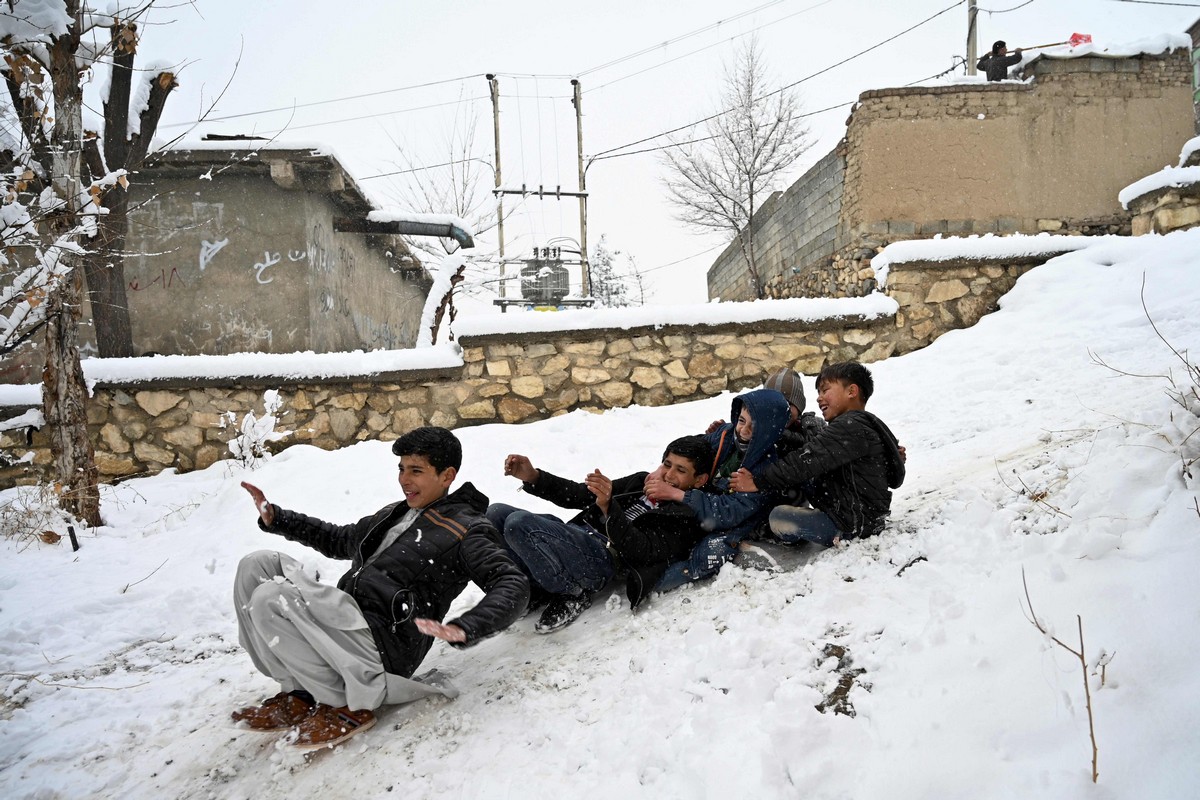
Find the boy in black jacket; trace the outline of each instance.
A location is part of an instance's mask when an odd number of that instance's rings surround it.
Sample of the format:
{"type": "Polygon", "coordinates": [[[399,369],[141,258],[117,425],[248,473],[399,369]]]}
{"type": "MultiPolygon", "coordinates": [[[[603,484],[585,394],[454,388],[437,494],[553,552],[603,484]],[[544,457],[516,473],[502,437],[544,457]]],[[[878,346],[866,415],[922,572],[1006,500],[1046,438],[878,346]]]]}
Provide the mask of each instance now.
{"type": "Polygon", "coordinates": [[[536,590],[540,588],[550,601],[534,628],[538,633],[548,633],[572,623],[591,603],[591,595],[617,574],[625,575],[631,607],[635,607],[648,595],[669,563],[685,558],[706,533],[694,511],[682,501],[685,493],[705,486],[709,477],[706,471],[713,457],[709,444],[700,436],[686,436],[670,443],[663,454],[662,464],[652,473],[642,472],[611,480],[595,469],[580,484],[535,468],[526,456],[515,454],[506,457],[504,472],[523,481],[523,490],[562,507],[585,509],[567,523],[551,515],[530,513],[504,504],[492,504],[487,516],[501,531],[518,564],[530,575],[536,590]]]}
{"type": "Polygon", "coordinates": [[[293,731],[292,744],[301,750],[332,746],[374,725],[373,709],[385,704],[407,702],[432,693],[453,695],[452,691],[409,680],[436,638],[466,647],[503,629],[525,612],[530,584],[502,547],[497,532],[484,516],[488,500],[468,482],[449,494],[462,458],[460,441],[446,428],[425,427],[411,431],[393,442],[392,453],[401,456],[399,482],[406,498],[354,523],[340,526],[272,505],[255,485],[243,483],[260,513],[260,528],[312,547],[328,557],[351,560],[351,567],[333,588],[306,574],[298,561],[280,552],[258,551],[240,562],[234,591],[240,641],[259,670],[280,682],[281,692],[262,703],[233,712],[233,719],[254,731],[293,731]],[[471,580],[485,591],[485,597],[462,616],[445,624],[440,623],[452,602],[471,580]]]}
{"type": "Polygon", "coordinates": [[[791,451],[781,458],[752,472],[741,470],[731,478],[731,486],[740,492],[801,490],[814,509],[778,505],[768,518],[772,533],[786,542],[809,541],[828,546],[839,540],[870,536],[881,532],[890,509],[891,489],[900,486],[905,475],[904,460],[896,438],[884,423],[864,408],[873,391],[873,380],[868,370],[858,362],[845,362],[827,365],[817,377],[818,405],[829,425],[810,436],[802,449],[791,451]]]}

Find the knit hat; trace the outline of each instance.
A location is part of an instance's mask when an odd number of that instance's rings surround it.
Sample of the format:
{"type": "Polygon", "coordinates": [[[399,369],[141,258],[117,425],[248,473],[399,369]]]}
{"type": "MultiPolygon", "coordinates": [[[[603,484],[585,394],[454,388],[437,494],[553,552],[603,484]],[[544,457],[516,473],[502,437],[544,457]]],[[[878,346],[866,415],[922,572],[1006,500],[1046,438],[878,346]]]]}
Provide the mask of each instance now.
{"type": "Polygon", "coordinates": [[[795,406],[801,414],[805,409],[806,401],[800,375],[792,369],[784,368],[768,377],[764,383],[764,389],[773,389],[783,394],[791,405],[795,406]]]}

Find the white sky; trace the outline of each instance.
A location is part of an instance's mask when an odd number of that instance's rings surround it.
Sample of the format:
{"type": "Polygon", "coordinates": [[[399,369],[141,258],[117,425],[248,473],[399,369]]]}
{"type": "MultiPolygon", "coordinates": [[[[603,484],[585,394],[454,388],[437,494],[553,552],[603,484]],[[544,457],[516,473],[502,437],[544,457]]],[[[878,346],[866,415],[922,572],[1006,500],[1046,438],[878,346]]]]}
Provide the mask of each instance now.
{"type": "MultiPolygon", "coordinates": [[[[370,177],[399,169],[394,142],[402,143],[416,163],[437,164],[449,159],[444,140],[456,117],[479,117],[475,156],[492,160],[491,107],[484,72],[501,75],[504,183],[576,189],[575,127],[568,79],[578,75],[584,88],[584,151],[588,156],[700,119],[714,111],[721,68],[742,36],[754,29],[778,85],[797,81],[861,51],[950,6],[953,0],[795,0],[728,2],[693,0],[685,4],[619,0],[596,5],[541,1],[428,3],[364,0],[332,6],[310,0],[198,0],[193,4],[157,11],[144,30],[141,63],[167,58],[183,62],[179,89],[168,102],[161,133],[178,135],[220,91],[242,53],[232,84],[211,116],[253,115],[199,126],[193,138],[208,132],[270,134],[287,126],[279,141],[327,142],[380,204],[395,203],[395,179],[370,177]],[[385,94],[306,107],[300,105],[369,93],[385,94]],[[674,41],[721,20],[730,21],[698,35],[674,41]],[[653,50],[610,67],[601,66],[648,48],[653,50]],[[441,81],[450,82],[405,92],[395,89],[441,81]],[[282,106],[289,111],[253,114],[282,106]]],[[[633,254],[652,281],[652,299],[663,304],[705,300],[704,273],[721,247],[719,240],[690,232],[673,219],[661,186],[662,168],[654,153],[597,161],[588,170],[590,244],[606,233],[611,246],[633,254]]],[[[1018,8],[1006,14],[979,13],[979,51],[1002,37],[1013,47],[1065,40],[1074,32],[1091,33],[1098,45],[1182,30],[1200,14],[1200,9],[1093,0],[981,0],[981,8],[1018,8]]],[[[953,56],[965,53],[966,6],[964,2],[931,22],[876,50],[799,85],[809,112],[851,101],[866,89],[917,82],[951,66],[953,56]]],[[[577,204],[529,199],[509,221],[506,232],[510,255],[556,235],[578,236],[577,204]]],[[[796,166],[790,181],[833,146],[843,133],[848,107],[811,117],[815,145],[796,166]]]]}

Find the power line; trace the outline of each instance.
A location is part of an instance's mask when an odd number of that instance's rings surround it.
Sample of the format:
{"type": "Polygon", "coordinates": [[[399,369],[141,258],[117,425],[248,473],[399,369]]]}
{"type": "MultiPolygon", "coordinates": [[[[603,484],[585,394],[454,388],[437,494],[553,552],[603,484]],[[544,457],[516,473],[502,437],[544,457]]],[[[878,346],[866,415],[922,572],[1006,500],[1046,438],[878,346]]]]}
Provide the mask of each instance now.
{"type": "Polygon", "coordinates": [[[978,8],[978,12],[993,14],[1002,14],[1017,10],[1034,2],[1034,0],[1027,0],[1025,2],[1007,9],[999,9],[1001,10],[978,8]]]}
{"type": "Polygon", "coordinates": [[[200,120],[169,124],[158,126],[162,128],[182,127],[207,122],[216,122],[284,111],[293,111],[297,109],[317,106],[365,98],[462,81],[483,75],[469,75],[456,78],[442,80],[378,91],[287,106],[216,117],[210,117],[200,120]]]}
{"type": "Polygon", "coordinates": [[[743,38],[762,29],[815,9],[834,1],[835,0],[823,0],[820,2],[775,20],[758,26],[727,40],[721,40],[658,63],[591,88],[589,92],[595,92],[617,83],[667,65],[734,40],[743,38]]]}
{"type": "Polygon", "coordinates": [[[1131,3],[1181,7],[1190,8],[1200,8],[1200,4],[1183,3],[1175,2],[1164,2],[1161,0],[1117,0],[1115,1],[1131,3]]]}
{"type": "Polygon", "coordinates": [[[771,0],[771,1],[728,18],[720,20],[685,34],[680,35],[632,53],[580,72],[574,77],[581,78],[587,75],[624,62],[717,28],[785,1],[786,0],[771,0]]]}
{"type": "MultiPolygon", "coordinates": [[[[760,97],[756,101],[778,94],[862,56],[926,24],[962,4],[967,0],[956,0],[958,1],[910,27],[834,64],[829,66],[760,97]]],[[[694,127],[717,118],[733,109],[727,109],[691,123],[596,153],[591,160],[598,160],[602,156],[694,127]]]]}

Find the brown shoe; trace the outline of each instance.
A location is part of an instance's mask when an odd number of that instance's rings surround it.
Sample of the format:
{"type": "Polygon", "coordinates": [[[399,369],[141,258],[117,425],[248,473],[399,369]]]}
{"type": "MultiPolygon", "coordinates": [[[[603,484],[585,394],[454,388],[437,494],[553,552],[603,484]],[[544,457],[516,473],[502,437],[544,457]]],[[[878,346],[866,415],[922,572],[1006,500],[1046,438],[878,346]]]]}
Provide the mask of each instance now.
{"type": "Polygon", "coordinates": [[[313,712],[314,705],[288,692],[281,692],[257,706],[252,706],[240,709],[230,715],[236,723],[244,723],[247,729],[262,732],[270,732],[286,730],[301,723],[313,712]]]}
{"type": "Polygon", "coordinates": [[[319,703],[308,717],[298,724],[295,742],[290,743],[293,748],[300,750],[312,750],[336,745],[372,727],[377,719],[371,710],[352,711],[345,707],[335,708],[319,703]]]}

